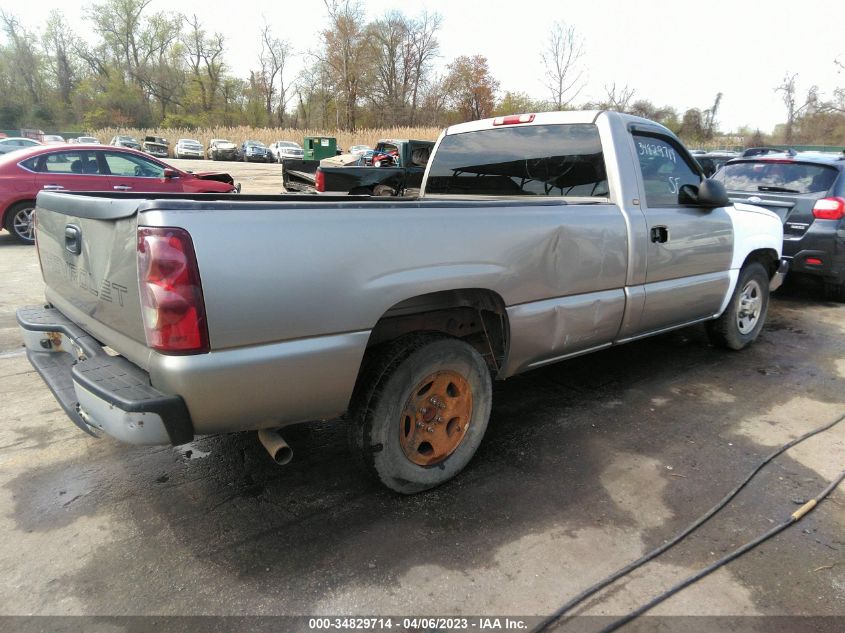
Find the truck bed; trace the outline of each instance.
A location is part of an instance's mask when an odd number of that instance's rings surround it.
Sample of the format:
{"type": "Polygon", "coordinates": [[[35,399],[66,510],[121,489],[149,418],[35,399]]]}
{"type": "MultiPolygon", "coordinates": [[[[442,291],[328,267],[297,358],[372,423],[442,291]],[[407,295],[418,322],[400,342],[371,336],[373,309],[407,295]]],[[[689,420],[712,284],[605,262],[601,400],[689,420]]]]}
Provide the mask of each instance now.
{"type": "MultiPolygon", "coordinates": [[[[234,428],[254,428],[262,419],[285,423],[337,416],[346,406],[372,328],[386,312],[407,299],[456,287],[493,288],[507,307],[564,295],[585,295],[572,299],[571,311],[599,324],[559,349],[543,350],[544,355],[576,352],[619,328],[624,300],[626,225],[618,207],[612,204],[549,198],[495,199],[380,198],[348,196],[102,193],[82,194],[42,192],[37,199],[38,239],[49,303],[94,338],[150,374],[152,386],[164,393],[179,394],[187,403],[197,434],[221,432],[234,428]],[[180,227],[190,235],[196,254],[210,341],[209,353],[184,356],[155,353],[144,340],[137,251],[139,226],[180,227]],[[82,247],[78,256],[66,252],[66,227],[78,226],[82,247]],[[323,384],[320,393],[300,389],[302,384],[323,384]],[[350,238],[363,224],[368,227],[362,238],[350,238]]],[[[510,374],[536,359],[538,340],[511,356],[510,374]]]]}

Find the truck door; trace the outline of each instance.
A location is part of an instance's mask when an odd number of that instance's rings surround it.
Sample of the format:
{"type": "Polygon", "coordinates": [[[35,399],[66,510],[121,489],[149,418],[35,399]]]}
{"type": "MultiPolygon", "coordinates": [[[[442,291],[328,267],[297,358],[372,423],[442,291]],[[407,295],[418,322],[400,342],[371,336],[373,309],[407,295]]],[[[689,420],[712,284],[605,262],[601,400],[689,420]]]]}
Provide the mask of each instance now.
{"type": "Polygon", "coordinates": [[[707,209],[696,206],[684,190],[684,185],[698,187],[702,177],[689,154],[673,137],[655,132],[634,131],[632,135],[640,180],[641,206],[647,225],[647,262],[644,311],[638,329],[640,333],[652,332],[713,316],[718,312],[729,287],[729,270],[733,252],[733,235],[732,222],[725,209],[707,209]]]}

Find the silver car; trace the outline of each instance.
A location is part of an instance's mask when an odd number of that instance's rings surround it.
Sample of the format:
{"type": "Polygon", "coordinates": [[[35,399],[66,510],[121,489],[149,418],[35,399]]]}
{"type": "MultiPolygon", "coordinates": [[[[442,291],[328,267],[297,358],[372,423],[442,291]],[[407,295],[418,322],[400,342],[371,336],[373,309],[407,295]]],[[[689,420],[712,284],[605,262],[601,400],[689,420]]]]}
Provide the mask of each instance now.
{"type": "Polygon", "coordinates": [[[43,144],[38,141],[30,138],[22,137],[10,137],[0,139],[0,155],[14,151],[43,144]]]}
{"type": "Polygon", "coordinates": [[[302,159],[304,155],[304,150],[296,143],[292,141],[277,141],[269,146],[269,150],[274,160],[280,163],[284,159],[302,159]]]}
{"type": "Polygon", "coordinates": [[[201,159],[204,158],[204,150],[203,146],[199,141],[192,139],[183,139],[178,140],[174,149],[174,158],[178,159],[187,158],[201,159]]]}

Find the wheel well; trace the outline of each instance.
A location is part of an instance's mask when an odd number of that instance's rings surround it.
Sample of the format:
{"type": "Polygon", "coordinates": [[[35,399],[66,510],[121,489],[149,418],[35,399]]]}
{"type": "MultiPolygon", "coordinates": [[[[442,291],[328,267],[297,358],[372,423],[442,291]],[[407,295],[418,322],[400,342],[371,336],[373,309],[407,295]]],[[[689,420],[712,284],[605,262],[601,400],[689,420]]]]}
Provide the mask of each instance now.
{"type": "Polygon", "coordinates": [[[497,293],[484,289],[457,289],[426,294],[410,298],[393,306],[381,317],[372,331],[367,346],[368,350],[382,344],[411,333],[426,332],[441,332],[464,340],[475,347],[485,360],[493,373],[497,372],[503,365],[506,353],[509,329],[504,301],[497,293]]]}
{"type": "Polygon", "coordinates": [[[0,229],[5,229],[8,216],[9,212],[17,207],[22,204],[32,204],[34,205],[36,201],[33,199],[21,199],[23,200],[18,200],[8,205],[7,205],[5,209],[0,209],[0,229]]]}
{"type": "Polygon", "coordinates": [[[743,263],[743,267],[753,262],[760,262],[766,269],[770,279],[773,277],[777,270],[779,265],[779,260],[777,252],[773,249],[759,249],[754,251],[753,251],[748,255],[743,263]]]}

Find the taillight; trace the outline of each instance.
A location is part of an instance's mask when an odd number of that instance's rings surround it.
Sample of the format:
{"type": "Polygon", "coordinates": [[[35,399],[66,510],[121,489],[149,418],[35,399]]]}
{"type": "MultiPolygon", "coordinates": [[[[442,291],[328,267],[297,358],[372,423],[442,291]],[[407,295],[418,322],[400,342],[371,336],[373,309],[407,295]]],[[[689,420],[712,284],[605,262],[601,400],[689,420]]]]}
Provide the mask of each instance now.
{"type": "Polygon", "coordinates": [[[512,115],[501,117],[496,117],[493,121],[493,126],[527,123],[533,122],[536,114],[523,114],[521,115],[512,115]]]}
{"type": "Polygon", "coordinates": [[[813,210],[814,217],[818,219],[837,220],[845,217],[845,198],[839,197],[830,197],[818,200],[815,204],[813,210]]]}
{"type": "Polygon", "coordinates": [[[188,232],[180,228],[141,227],[138,231],[138,261],[140,293],[144,327],[148,346],[164,353],[200,353],[208,351],[209,345],[205,309],[197,263],[192,241],[188,232]]]}
{"type": "Polygon", "coordinates": [[[318,168],[316,172],[315,179],[315,187],[317,191],[321,192],[325,192],[325,174],[318,168]]]}

